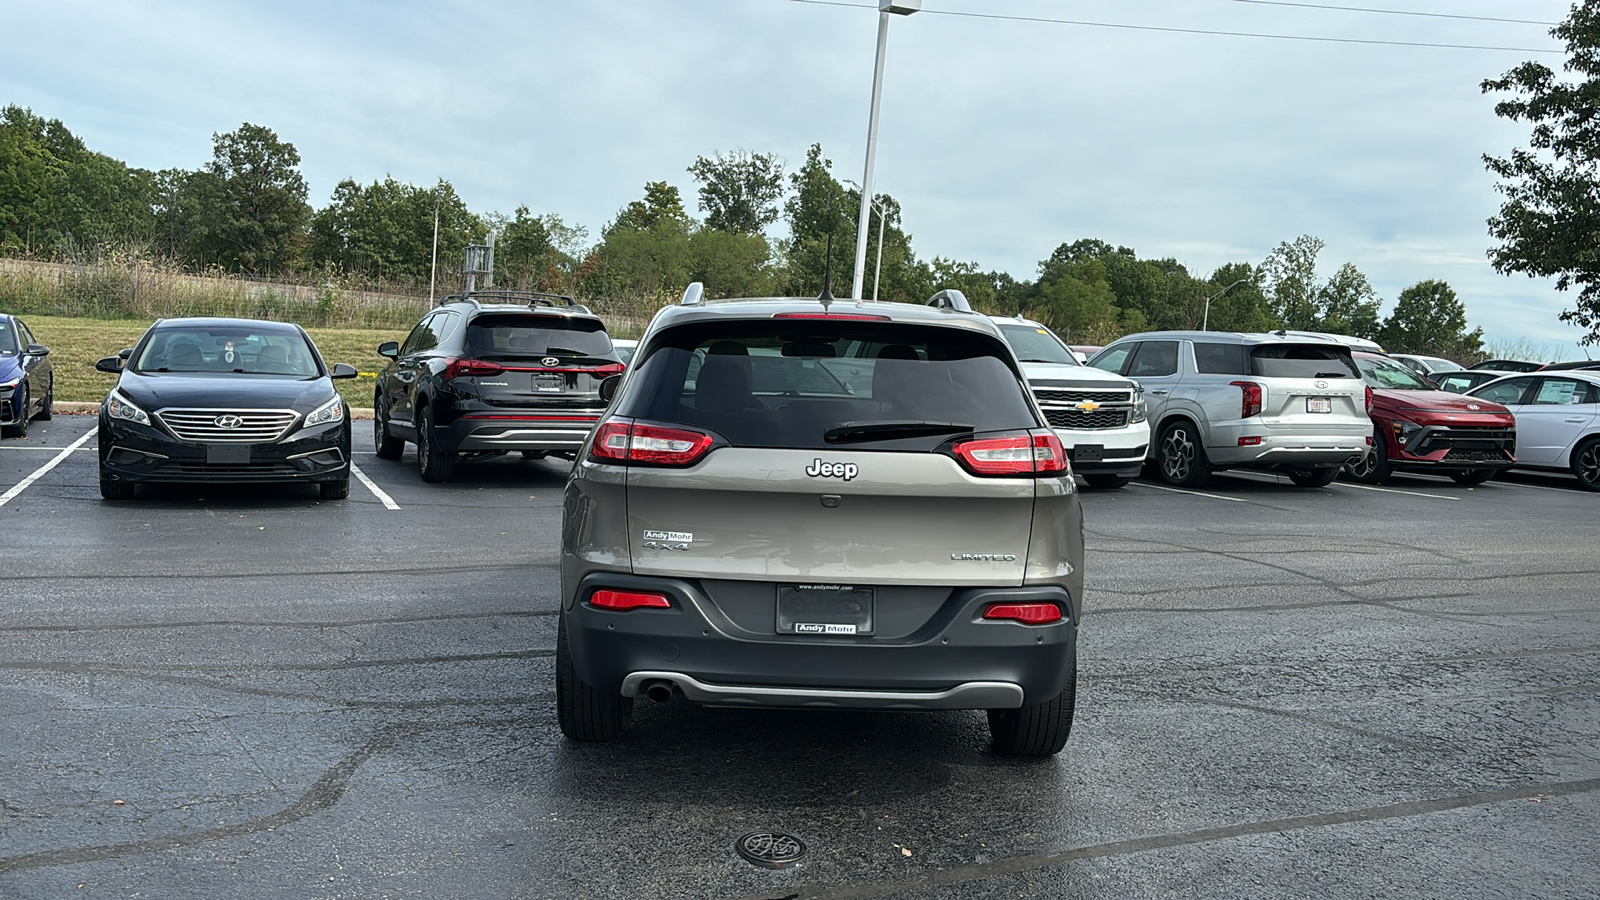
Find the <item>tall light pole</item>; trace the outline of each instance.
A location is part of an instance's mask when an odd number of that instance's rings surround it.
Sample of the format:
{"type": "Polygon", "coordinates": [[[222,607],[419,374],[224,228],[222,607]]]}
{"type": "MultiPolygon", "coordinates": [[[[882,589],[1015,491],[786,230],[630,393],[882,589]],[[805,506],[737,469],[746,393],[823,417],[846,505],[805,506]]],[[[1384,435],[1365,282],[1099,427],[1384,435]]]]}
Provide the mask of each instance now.
{"type": "MultiPolygon", "coordinates": [[[[881,268],[885,222],[887,210],[884,205],[873,199],[871,203],[873,208],[878,213],[879,223],[876,259],[874,274],[874,285],[872,295],[872,301],[877,302],[881,268]]],[[[860,188],[855,182],[845,179],[844,183],[860,188]]]]}
{"type": "Polygon", "coordinates": [[[873,174],[887,36],[891,15],[909,15],[920,10],[921,0],[879,0],[880,16],[863,180],[861,187],[862,200],[858,223],[858,231],[851,297],[857,300],[861,300],[872,197],[873,174]]]}
{"type": "Polygon", "coordinates": [[[1229,290],[1238,285],[1250,280],[1249,278],[1242,278],[1228,285],[1221,290],[1206,299],[1203,316],[1202,331],[1208,330],[1209,310],[1212,301],[1220,297],[1229,290]]]}

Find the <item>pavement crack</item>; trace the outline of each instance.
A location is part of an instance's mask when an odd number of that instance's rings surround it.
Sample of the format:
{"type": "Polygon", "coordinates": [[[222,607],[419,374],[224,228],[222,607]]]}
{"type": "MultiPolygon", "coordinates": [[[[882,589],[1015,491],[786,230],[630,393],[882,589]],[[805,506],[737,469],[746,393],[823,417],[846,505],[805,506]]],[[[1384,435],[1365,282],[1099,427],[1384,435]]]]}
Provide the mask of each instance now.
{"type": "MultiPolygon", "coordinates": [[[[1078,860],[1098,859],[1229,840],[1245,836],[1277,834],[1288,831],[1400,819],[1521,800],[1569,796],[1600,791],[1600,778],[1588,779],[1389,804],[1335,812],[1249,822],[1098,844],[1078,848],[1007,858],[986,863],[930,872],[922,876],[890,882],[818,886],[801,889],[799,899],[824,898],[831,900],[860,900],[897,895],[915,895],[921,890],[1034,871],[1078,860]]],[[[769,893],[744,896],[741,900],[767,900],[769,893]]]]}

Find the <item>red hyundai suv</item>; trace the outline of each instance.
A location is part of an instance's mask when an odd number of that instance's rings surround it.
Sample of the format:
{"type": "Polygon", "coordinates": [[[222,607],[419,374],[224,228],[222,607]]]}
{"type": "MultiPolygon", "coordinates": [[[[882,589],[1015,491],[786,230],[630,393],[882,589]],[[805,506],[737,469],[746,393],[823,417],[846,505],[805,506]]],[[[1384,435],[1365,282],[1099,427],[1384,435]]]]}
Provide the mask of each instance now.
{"type": "Polygon", "coordinates": [[[1461,484],[1481,484],[1515,463],[1515,418],[1504,406],[1484,400],[1438,390],[1432,383],[1391,357],[1378,353],[1355,351],[1352,356],[1372,392],[1371,417],[1375,424],[1373,452],[1344,468],[1347,478],[1373,484],[1384,482],[1397,470],[1446,474],[1461,484]]]}

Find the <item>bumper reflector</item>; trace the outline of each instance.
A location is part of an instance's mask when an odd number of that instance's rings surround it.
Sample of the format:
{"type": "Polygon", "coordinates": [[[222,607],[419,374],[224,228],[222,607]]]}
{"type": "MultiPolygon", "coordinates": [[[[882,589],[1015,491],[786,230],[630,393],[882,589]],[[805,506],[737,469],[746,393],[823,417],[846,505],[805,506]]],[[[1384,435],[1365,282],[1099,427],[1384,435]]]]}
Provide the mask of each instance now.
{"type": "Polygon", "coordinates": [[[1060,621],[1063,617],[1060,607],[1051,602],[1036,602],[1034,603],[1000,603],[992,604],[983,611],[982,618],[988,620],[1008,620],[1030,625],[1041,625],[1060,621]]]}
{"type": "Polygon", "coordinates": [[[624,611],[639,608],[671,608],[671,602],[664,594],[641,592],[605,590],[597,590],[589,599],[590,605],[602,609],[624,611]]]}

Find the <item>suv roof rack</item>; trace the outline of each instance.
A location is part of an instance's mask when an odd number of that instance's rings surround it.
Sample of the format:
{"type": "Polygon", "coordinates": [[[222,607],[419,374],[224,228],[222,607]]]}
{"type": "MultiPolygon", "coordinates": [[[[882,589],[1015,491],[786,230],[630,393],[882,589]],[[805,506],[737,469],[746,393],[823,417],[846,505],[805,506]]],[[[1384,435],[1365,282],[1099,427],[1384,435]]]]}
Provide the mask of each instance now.
{"type": "Polygon", "coordinates": [[[926,305],[936,308],[969,313],[973,312],[972,308],[962,292],[955,289],[944,289],[935,294],[927,301],[926,305]]]}
{"type": "Polygon", "coordinates": [[[448,295],[442,299],[441,303],[461,302],[470,303],[481,306],[484,301],[518,303],[532,307],[543,306],[553,308],[564,306],[578,312],[591,313],[588,307],[577,302],[573,296],[542,292],[507,290],[475,290],[459,294],[448,295]]]}

